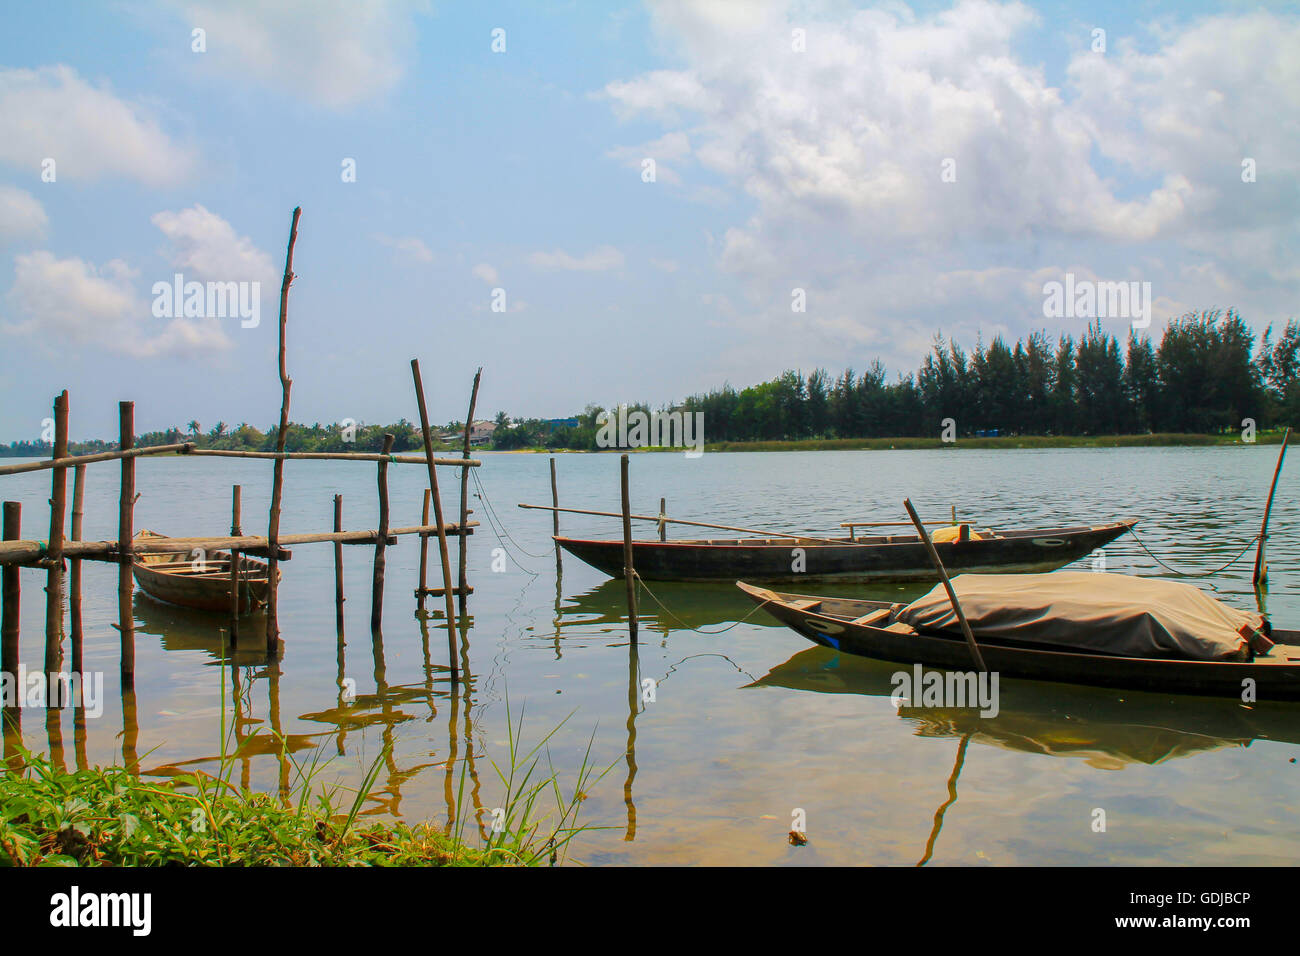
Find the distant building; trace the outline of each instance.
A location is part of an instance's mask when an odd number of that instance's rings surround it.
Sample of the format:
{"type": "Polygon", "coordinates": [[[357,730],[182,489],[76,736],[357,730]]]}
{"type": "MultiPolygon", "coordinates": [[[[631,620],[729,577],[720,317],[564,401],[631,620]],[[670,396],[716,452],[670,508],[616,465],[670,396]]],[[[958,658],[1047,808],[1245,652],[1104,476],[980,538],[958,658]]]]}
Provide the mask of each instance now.
{"type": "Polygon", "coordinates": [[[479,446],[484,445],[490,442],[497,427],[494,422],[485,420],[473,421],[470,431],[470,446],[479,446]]]}

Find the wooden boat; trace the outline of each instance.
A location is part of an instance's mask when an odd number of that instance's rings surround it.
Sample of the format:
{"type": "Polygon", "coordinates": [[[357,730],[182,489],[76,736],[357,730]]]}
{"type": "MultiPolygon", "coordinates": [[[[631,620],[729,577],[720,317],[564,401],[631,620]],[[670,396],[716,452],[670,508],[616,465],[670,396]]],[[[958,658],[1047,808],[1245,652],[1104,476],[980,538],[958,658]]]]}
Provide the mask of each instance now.
{"type": "MultiPolygon", "coordinates": [[[[638,575],[646,580],[683,581],[734,581],[738,578],[764,582],[827,581],[851,582],[933,580],[937,577],[921,539],[914,533],[846,538],[752,538],[633,541],[633,564],[638,575]],[[803,552],[796,562],[796,548],[803,552]]],[[[1137,522],[1132,520],[1092,526],[1006,531],[971,531],[968,539],[935,543],[946,568],[955,573],[1015,573],[1054,570],[1087,555],[1128,531],[1137,522]]],[[[555,541],[570,553],[614,578],[623,575],[623,540],[580,540],[556,535],[555,541]]]]}
{"type": "MultiPolygon", "coordinates": [[[[135,555],[132,574],[141,590],[156,600],[183,607],[229,613],[231,606],[231,554],[227,551],[207,552],[202,561],[185,552],[135,555]]],[[[265,604],[269,581],[268,564],[264,561],[241,554],[239,560],[239,613],[246,614],[265,604]]],[[[133,540],[139,542],[150,539],[159,540],[168,537],[143,529],[133,540]]],[[[277,567],[277,581],[282,574],[277,567]]]]}
{"type": "MultiPolygon", "coordinates": [[[[1258,701],[1300,700],[1300,631],[1271,628],[1269,635],[1275,646],[1247,661],[1201,660],[1122,656],[1026,645],[985,635],[979,636],[979,649],[989,669],[1004,677],[1185,694],[1232,697],[1241,701],[1246,679],[1253,680],[1258,701]]],[[[969,671],[974,668],[971,652],[961,632],[916,631],[891,621],[900,606],[885,602],[782,593],[736,581],[738,587],[776,619],[817,644],[850,654],[908,665],[918,664],[957,671],[969,671]]]]}

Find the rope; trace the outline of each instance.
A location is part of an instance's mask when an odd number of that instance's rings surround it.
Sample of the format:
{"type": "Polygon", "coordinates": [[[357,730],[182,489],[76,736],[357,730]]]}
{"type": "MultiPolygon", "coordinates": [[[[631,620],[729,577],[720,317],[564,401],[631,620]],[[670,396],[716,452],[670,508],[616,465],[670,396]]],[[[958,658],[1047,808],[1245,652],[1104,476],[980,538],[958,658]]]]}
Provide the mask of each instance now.
{"type": "Polygon", "coordinates": [[[690,626],[667,607],[653,592],[637,572],[633,570],[634,577],[659,607],[684,629],[706,635],[712,635],[724,633],[744,622],[770,602],[766,600],[756,606],[742,618],[718,630],[707,630],[690,626]]]}
{"type": "Polygon", "coordinates": [[[478,491],[476,495],[483,503],[488,512],[495,520],[495,524],[500,526],[504,534],[515,546],[520,552],[537,559],[547,558],[548,554],[535,554],[529,551],[510,535],[503,520],[499,516],[487,495],[486,491],[476,473],[471,473],[478,491]]]}
{"type": "Polygon", "coordinates": [[[1249,540],[1238,554],[1225,564],[1215,569],[1204,572],[1195,572],[1183,571],[1172,567],[1155,555],[1145,544],[1137,534],[1134,528],[1129,528],[1130,532],[1143,551],[1159,565],[1174,575],[1193,578],[1208,577],[1220,573],[1230,567],[1243,557],[1251,547],[1258,541],[1260,536],[1257,534],[1249,540]]]}

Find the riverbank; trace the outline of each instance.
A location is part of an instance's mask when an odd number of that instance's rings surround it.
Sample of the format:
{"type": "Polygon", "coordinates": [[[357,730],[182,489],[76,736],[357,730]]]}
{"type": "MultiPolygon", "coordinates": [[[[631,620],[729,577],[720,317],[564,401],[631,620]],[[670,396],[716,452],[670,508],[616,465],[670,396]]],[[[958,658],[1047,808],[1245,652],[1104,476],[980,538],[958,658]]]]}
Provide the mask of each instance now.
{"type": "MultiPolygon", "coordinates": [[[[933,437],[858,438],[840,439],[810,439],[786,441],[706,442],[706,452],[755,452],[845,450],[979,449],[1166,447],[1228,446],[1248,444],[1235,432],[1228,434],[1200,434],[1178,433],[1089,436],[1020,436],[964,437],[950,443],[933,437]]],[[[556,453],[577,454],[613,452],[671,452],[681,454],[684,449],[665,447],[590,450],[538,447],[511,449],[503,453],[556,453]]],[[[1281,443],[1283,431],[1258,432],[1254,444],[1272,445],[1281,443]]]]}

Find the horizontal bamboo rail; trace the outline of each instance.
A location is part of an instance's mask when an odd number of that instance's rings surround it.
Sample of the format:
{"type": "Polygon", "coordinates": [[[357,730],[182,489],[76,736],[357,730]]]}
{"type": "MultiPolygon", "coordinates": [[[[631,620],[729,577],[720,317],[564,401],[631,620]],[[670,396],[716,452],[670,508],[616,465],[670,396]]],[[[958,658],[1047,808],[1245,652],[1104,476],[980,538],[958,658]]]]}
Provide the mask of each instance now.
{"type": "MultiPolygon", "coordinates": [[[[164,538],[135,541],[132,548],[133,554],[189,553],[193,551],[236,550],[246,552],[256,552],[270,547],[267,536],[227,536],[200,538],[164,538]]],[[[280,546],[327,542],[346,544],[374,544],[378,539],[378,530],[352,531],[279,535],[278,542],[280,546]]],[[[0,565],[38,563],[48,556],[47,542],[35,540],[0,541],[0,565]]],[[[94,560],[118,561],[118,541],[65,541],[62,548],[62,556],[94,560]]],[[[396,536],[416,534],[425,537],[437,535],[437,527],[432,525],[389,529],[389,543],[395,543],[396,536]]],[[[471,534],[480,522],[475,521],[466,523],[463,532],[460,525],[455,523],[444,526],[446,535],[471,534]]]]}
{"type": "Polygon", "coordinates": [[[184,454],[194,447],[192,443],[181,443],[157,446],[148,446],[123,450],[119,449],[98,453],[5,465],[0,465],[0,475],[6,475],[58,468],[67,468],[91,463],[154,455],[177,453],[184,454]]]}
{"type": "MultiPolygon", "coordinates": [[[[381,460],[402,464],[426,464],[425,455],[386,455],[377,453],[287,452],[266,452],[195,448],[186,453],[197,456],[266,459],[299,460],[348,460],[377,462],[381,460]]],[[[474,459],[434,457],[433,461],[434,465],[461,467],[480,467],[481,461],[474,459]]]]}
{"type": "MultiPolygon", "coordinates": [[[[856,521],[852,522],[842,522],[839,526],[845,528],[870,527],[914,527],[913,522],[865,521],[856,521]]],[[[956,523],[946,519],[941,520],[927,520],[920,522],[925,525],[941,525],[946,526],[956,523]]],[[[965,521],[961,523],[971,524],[971,521],[965,521]]]]}

